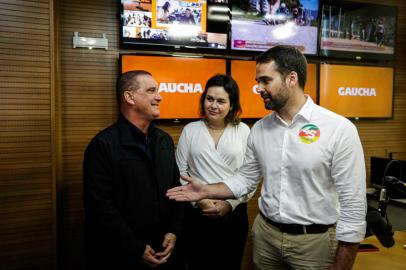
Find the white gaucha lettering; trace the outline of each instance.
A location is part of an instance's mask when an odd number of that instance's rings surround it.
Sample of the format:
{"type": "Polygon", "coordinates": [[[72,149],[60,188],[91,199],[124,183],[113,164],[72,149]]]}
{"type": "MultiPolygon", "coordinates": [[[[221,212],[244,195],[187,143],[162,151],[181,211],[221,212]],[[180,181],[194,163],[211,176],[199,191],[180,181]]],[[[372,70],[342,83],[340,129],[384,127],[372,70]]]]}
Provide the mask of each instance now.
{"type": "Polygon", "coordinates": [[[168,92],[167,89],[167,85],[164,83],[160,83],[158,90],[160,92],[168,92]]]}
{"type": "Polygon", "coordinates": [[[201,84],[195,84],[194,91],[195,92],[203,93],[203,90],[201,84]]]}
{"type": "Polygon", "coordinates": [[[203,93],[203,89],[201,84],[199,83],[194,84],[192,83],[160,83],[158,89],[160,93],[162,92],[169,93],[173,93],[177,92],[178,93],[203,93]]]}
{"type": "MultiPolygon", "coordinates": [[[[193,84],[191,83],[187,84],[184,84],[184,92],[189,92],[193,91],[193,84]]],[[[181,92],[180,90],[177,91],[181,92]]]]}
{"type": "Polygon", "coordinates": [[[168,83],[168,90],[171,94],[172,93],[176,92],[176,83],[168,83]]]}
{"type": "Polygon", "coordinates": [[[338,94],[342,96],[377,96],[375,88],[365,88],[359,87],[361,88],[353,87],[339,87],[338,90],[338,94]]]}
{"type": "Polygon", "coordinates": [[[183,83],[179,83],[177,86],[177,92],[181,93],[185,93],[185,86],[187,86],[187,85],[183,83]]]}

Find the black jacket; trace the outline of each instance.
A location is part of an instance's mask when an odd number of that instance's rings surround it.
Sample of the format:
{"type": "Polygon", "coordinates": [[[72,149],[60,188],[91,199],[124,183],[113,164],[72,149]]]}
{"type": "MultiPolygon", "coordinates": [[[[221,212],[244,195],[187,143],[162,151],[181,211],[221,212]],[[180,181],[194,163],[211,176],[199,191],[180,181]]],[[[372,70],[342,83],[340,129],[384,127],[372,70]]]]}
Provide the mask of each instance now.
{"type": "Polygon", "coordinates": [[[174,144],[170,136],[163,131],[150,124],[147,148],[144,134],[122,116],[117,122],[95,136],[88,146],[85,152],[83,169],[84,177],[83,185],[84,195],[85,223],[85,244],[87,265],[87,269],[142,269],[144,265],[141,260],[146,244],[150,244],[155,251],[161,251],[164,235],[169,232],[173,233],[179,237],[183,227],[183,204],[168,200],[165,195],[167,189],[179,185],[179,174],[174,155],[174,144]]]}

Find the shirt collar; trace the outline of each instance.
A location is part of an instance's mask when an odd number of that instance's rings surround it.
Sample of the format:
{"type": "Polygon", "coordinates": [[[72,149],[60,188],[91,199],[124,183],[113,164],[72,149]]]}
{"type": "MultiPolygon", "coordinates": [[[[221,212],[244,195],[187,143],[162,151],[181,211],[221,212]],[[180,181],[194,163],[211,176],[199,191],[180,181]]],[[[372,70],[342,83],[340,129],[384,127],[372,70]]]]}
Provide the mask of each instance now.
{"type": "MultiPolygon", "coordinates": [[[[293,118],[292,124],[295,122],[298,117],[301,117],[307,121],[310,121],[314,105],[314,103],[310,96],[308,95],[306,95],[306,101],[302,107],[299,111],[293,118]]],[[[271,115],[272,119],[277,118],[282,122],[286,124],[284,120],[280,117],[276,111],[272,111],[274,112],[271,115]]]]}
{"type": "Polygon", "coordinates": [[[314,103],[310,96],[308,95],[306,95],[307,98],[305,103],[299,111],[297,115],[298,115],[302,116],[305,120],[310,121],[311,119],[312,112],[314,107],[314,103]]]}

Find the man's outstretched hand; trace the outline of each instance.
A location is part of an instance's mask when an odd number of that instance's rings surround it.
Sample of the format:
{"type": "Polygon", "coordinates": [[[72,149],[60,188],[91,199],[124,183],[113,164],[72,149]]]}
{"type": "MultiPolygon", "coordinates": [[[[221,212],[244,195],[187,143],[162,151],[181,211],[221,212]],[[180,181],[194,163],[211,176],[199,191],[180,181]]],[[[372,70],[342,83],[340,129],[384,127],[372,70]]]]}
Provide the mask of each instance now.
{"type": "Polygon", "coordinates": [[[166,196],[170,198],[168,199],[179,201],[199,201],[202,199],[204,199],[206,195],[203,189],[205,185],[200,182],[202,181],[199,181],[188,176],[182,175],[181,174],[181,178],[185,181],[189,183],[188,184],[170,189],[167,191],[166,196]]]}

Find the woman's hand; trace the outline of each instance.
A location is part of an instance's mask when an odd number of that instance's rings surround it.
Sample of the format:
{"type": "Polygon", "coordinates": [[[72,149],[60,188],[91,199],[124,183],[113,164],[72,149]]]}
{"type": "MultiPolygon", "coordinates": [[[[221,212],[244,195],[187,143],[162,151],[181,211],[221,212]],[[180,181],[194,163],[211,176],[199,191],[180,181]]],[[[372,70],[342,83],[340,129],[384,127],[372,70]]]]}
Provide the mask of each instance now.
{"type": "Polygon", "coordinates": [[[227,201],[221,200],[211,200],[211,202],[213,205],[213,207],[202,210],[204,216],[214,218],[218,218],[226,216],[226,215],[232,211],[232,209],[231,205],[227,201]]]}

